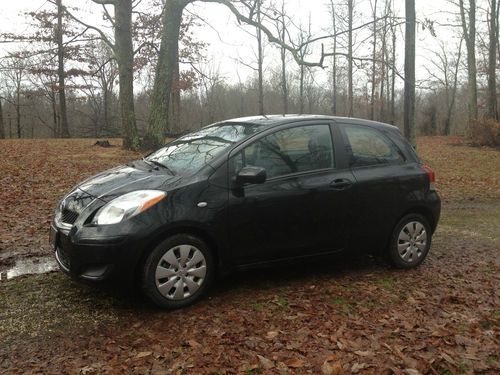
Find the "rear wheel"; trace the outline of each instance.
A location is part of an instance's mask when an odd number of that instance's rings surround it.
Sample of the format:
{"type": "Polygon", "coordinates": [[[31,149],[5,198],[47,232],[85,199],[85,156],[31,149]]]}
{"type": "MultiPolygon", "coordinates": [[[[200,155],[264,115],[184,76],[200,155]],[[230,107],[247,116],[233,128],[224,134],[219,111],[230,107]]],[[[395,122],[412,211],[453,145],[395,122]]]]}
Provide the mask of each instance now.
{"type": "Polygon", "coordinates": [[[200,238],[187,234],[179,234],[168,238],[155,247],[146,260],[143,271],[142,280],[142,287],[144,292],[154,303],[163,308],[172,309],[183,307],[193,303],[202,297],[210,285],[213,278],[214,270],[213,257],[207,245],[200,238]]]}
{"type": "Polygon", "coordinates": [[[392,264],[399,268],[412,268],[421,264],[427,256],[431,244],[432,234],[430,226],[425,218],[419,214],[410,214],[402,218],[395,227],[390,240],[389,249],[389,257],[392,264]]]}

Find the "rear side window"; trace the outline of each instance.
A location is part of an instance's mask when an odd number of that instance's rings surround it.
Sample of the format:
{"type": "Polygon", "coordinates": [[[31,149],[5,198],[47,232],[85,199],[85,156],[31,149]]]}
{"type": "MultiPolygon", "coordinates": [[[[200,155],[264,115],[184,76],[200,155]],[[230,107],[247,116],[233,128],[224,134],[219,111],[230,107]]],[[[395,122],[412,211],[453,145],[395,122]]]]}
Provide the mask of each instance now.
{"type": "Polygon", "coordinates": [[[277,177],[293,173],[330,168],[334,168],[334,156],[330,130],[329,125],[313,125],[301,126],[277,131],[254,142],[232,158],[231,163],[232,173],[237,173],[242,167],[250,165],[265,168],[267,173],[268,178],[277,177]]]}
{"type": "Polygon", "coordinates": [[[393,143],[379,131],[365,126],[359,126],[345,125],[343,128],[352,153],[350,166],[364,166],[380,164],[390,164],[403,162],[404,160],[401,153],[393,143]]]}

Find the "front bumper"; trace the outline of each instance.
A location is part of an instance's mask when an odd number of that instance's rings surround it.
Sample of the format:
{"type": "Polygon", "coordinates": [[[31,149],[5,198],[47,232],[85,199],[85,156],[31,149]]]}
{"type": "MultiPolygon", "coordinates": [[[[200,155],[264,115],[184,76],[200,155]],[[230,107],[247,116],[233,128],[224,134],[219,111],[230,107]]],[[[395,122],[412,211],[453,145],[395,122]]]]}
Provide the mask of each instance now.
{"type": "Polygon", "coordinates": [[[70,232],[64,231],[52,224],[50,228],[50,242],[55,254],[55,258],[61,270],[76,280],[97,281],[117,280],[124,281],[133,281],[135,274],[136,266],[142,253],[142,247],[132,238],[127,236],[115,237],[107,239],[100,239],[90,243],[81,243],[73,241],[71,237],[70,232]]]}

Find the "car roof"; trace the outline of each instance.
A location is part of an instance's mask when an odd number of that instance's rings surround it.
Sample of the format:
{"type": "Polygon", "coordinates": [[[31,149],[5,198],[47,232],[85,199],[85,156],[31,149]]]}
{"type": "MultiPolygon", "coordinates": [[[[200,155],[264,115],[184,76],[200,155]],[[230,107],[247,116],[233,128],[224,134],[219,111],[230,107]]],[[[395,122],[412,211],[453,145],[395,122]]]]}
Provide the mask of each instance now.
{"type": "Polygon", "coordinates": [[[399,129],[395,126],[384,123],[362,119],[357,118],[321,115],[309,115],[288,114],[286,115],[267,115],[243,117],[231,119],[219,122],[219,124],[224,123],[233,123],[253,125],[263,126],[267,126],[271,127],[284,124],[302,121],[317,120],[327,120],[340,122],[348,124],[359,125],[364,125],[387,130],[395,130],[399,129]]]}

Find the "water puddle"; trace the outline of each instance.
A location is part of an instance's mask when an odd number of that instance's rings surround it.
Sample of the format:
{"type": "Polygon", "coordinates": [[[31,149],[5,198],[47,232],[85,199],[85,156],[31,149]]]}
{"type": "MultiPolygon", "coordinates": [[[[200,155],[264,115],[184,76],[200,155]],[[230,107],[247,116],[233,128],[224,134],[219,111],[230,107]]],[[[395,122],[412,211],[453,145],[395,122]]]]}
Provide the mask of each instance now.
{"type": "Polygon", "coordinates": [[[17,260],[14,266],[11,267],[6,270],[0,272],[0,281],[11,279],[20,276],[30,274],[37,274],[46,273],[58,269],[58,265],[53,257],[41,257],[37,258],[29,258],[17,260]]]}

